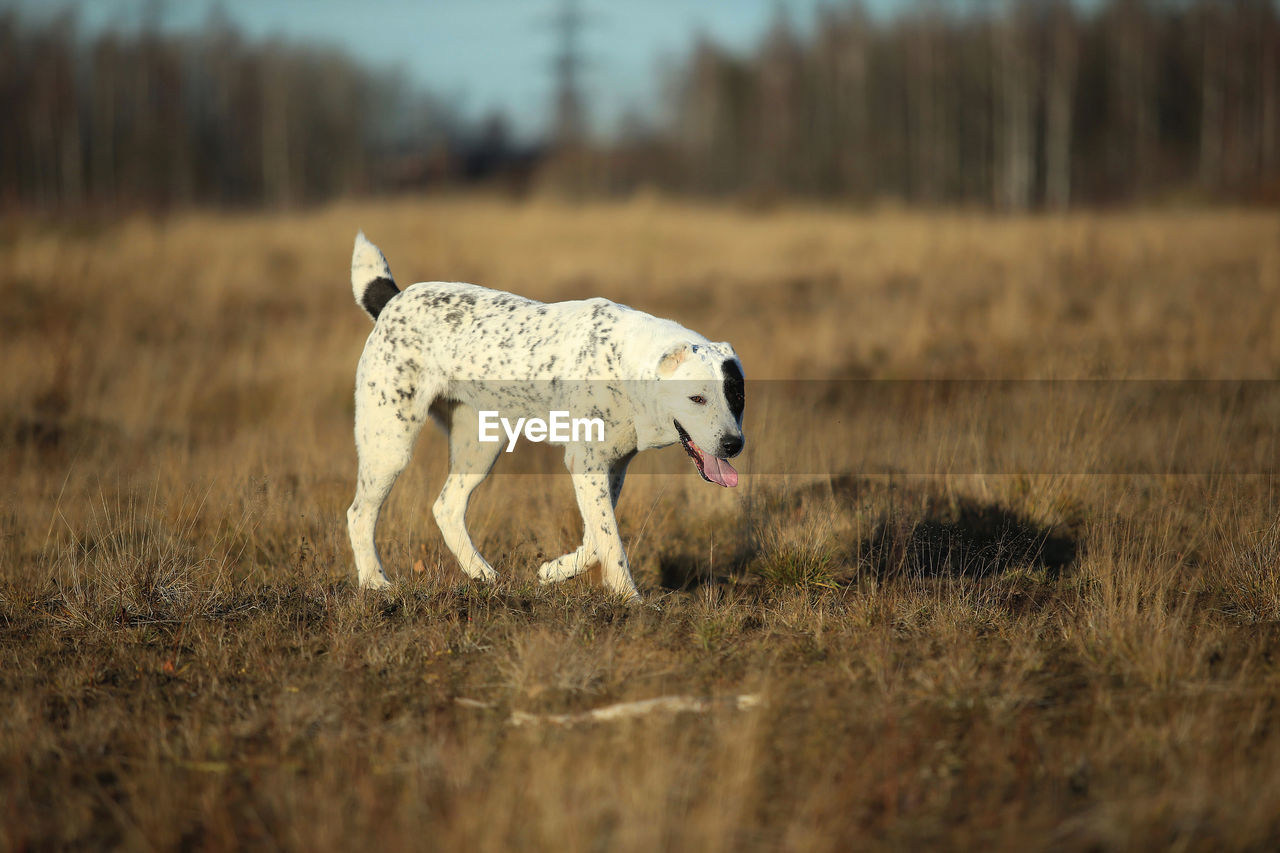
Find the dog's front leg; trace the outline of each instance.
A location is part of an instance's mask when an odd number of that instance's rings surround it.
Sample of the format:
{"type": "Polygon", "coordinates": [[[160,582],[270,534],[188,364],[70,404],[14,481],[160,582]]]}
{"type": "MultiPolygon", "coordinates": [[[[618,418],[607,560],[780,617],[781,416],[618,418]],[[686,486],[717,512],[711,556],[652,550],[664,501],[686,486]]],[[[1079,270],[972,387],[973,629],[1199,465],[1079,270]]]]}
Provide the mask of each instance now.
{"type": "Polygon", "coordinates": [[[580,446],[570,448],[566,453],[565,462],[573,478],[575,492],[584,524],[584,542],[575,552],[543,566],[539,574],[543,582],[579,573],[596,561],[600,562],[603,583],[610,590],[622,596],[632,603],[640,600],[631,576],[623,543],[620,536],[614,511],[616,500],[630,455],[624,460],[610,460],[594,450],[580,446]]]}
{"type": "Polygon", "coordinates": [[[603,583],[610,590],[621,595],[630,602],[639,602],[639,596],[630,573],[627,559],[610,498],[607,473],[601,472],[574,474],[574,487],[584,524],[584,536],[600,563],[603,583]]]}
{"type": "MultiPolygon", "coordinates": [[[[586,516],[584,511],[584,534],[583,543],[574,551],[544,563],[539,569],[538,576],[542,584],[554,583],[573,578],[583,573],[599,561],[595,548],[592,532],[598,528],[585,522],[586,516]]],[[[612,461],[608,467],[609,505],[611,510],[616,510],[628,466],[635,453],[630,453],[612,461]]],[[[575,456],[571,453],[566,453],[566,465],[572,473],[575,469],[575,456]]],[[[611,514],[616,528],[616,513],[611,514]]]]}

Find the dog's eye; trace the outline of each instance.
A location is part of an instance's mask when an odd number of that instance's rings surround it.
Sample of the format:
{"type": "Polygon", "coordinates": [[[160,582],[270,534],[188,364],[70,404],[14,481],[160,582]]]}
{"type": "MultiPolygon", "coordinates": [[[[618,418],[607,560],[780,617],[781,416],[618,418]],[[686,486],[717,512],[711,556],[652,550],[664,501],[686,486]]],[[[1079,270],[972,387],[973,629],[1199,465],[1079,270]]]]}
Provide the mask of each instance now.
{"type": "Polygon", "coordinates": [[[693,403],[700,405],[706,405],[706,400],[704,396],[698,395],[694,395],[689,398],[693,403]]]}

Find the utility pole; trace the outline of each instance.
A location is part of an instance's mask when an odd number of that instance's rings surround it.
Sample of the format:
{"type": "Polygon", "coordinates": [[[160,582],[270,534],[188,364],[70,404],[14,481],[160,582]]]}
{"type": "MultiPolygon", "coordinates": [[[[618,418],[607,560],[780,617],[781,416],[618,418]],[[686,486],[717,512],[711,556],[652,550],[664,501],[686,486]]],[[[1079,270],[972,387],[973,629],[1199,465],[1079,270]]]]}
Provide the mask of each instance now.
{"type": "Polygon", "coordinates": [[[585,100],[581,90],[581,75],[585,62],[581,47],[581,33],[586,19],[576,0],[563,0],[559,10],[551,19],[556,35],[557,49],[552,65],[555,80],[553,144],[560,149],[576,147],[582,142],[586,134],[585,100]]]}

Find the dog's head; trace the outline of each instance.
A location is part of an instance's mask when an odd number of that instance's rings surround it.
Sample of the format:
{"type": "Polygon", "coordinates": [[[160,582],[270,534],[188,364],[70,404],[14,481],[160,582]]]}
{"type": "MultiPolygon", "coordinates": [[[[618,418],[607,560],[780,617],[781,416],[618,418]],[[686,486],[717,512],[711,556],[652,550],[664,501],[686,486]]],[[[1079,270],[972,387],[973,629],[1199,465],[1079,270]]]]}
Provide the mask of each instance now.
{"type": "Polygon", "coordinates": [[[699,473],[706,481],[730,488],[738,483],[738,474],[726,459],[739,455],[744,445],[742,422],[745,399],[744,375],[737,355],[728,343],[682,343],[668,350],[660,359],[657,370],[659,415],[670,425],[662,424],[668,443],[680,442],[697,467],[699,473]]]}

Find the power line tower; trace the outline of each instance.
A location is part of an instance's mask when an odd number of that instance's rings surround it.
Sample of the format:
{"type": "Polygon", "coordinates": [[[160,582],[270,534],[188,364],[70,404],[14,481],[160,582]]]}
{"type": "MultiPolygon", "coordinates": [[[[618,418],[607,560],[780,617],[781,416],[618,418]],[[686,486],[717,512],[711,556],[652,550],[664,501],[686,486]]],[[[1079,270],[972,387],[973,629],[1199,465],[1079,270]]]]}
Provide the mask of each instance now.
{"type": "Polygon", "coordinates": [[[586,134],[586,107],[581,88],[582,72],[586,62],[582,52],[581,34],[587,19],[576,0],[563,0],[559,9],[550,20],[556,35],[557,51],[551,63],[555,80],[553,141],[556,146],[562,148],[574,147],[582,142],[586,134]]]}

